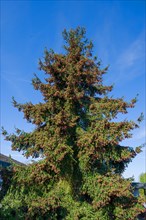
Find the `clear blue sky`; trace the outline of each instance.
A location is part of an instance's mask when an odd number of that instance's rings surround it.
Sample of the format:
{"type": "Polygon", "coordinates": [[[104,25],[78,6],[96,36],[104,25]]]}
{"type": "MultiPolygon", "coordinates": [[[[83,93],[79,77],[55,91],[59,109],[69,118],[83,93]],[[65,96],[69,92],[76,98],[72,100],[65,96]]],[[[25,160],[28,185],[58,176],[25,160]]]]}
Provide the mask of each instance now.
{"type": "MultiPolygon", "coordinates": [[[[127,118],[136,120],[142,111],[146,114],[145,107],[145,57],[145,32],[146,27],[145,20],[146,15],[145,8],[145,1],[140,0],[112,1],[114,0],[102,1],[42,1],[2,0],[1,3],[1,124],[10,132],[14,132],[14,126],[28,131],[34,127],[23,119],[23,114],[18,112],[11,104],[11,98],[13,95],[18,102],[23,103],[30,101],[36,103],[41,100],[41,96],[38,91],[34,91],[31,85],[31,81],[34,72],[39,75],[38,64],[38,59],[43,57],[44,47],[52,48],[57,52],[61,52],[63,43],[61,34],[64,28],[70,29],[79,26],[84,26],[87,30],[87,37],[93,41],[94,45],[94,53],[102,60],[103,66],[110,64],[109,72],[105,77],[105,84],[116,83],[112,94],[116,97],[124,96],[127,101],[139,94],[139,100],[135,109],[130,110],[127,118]]],[[[145,163],[146,155],[144,150],[129,166],[124,175],[126,177],[134,176],[136,181],[141,172],[145,172],[145,163]]],[[[134,147],[145,142],[145,121],[142,122],[140,129],[134,130],[133,139],[123,141],[123,145],[129,145],[134,147]]],[[[20,153],[12,151],[9,142],[4,141],[2,136],[1,141],[1,153],[7,155],[11,154],[12,158],[25,162],[26,160],[20,153]]]]}

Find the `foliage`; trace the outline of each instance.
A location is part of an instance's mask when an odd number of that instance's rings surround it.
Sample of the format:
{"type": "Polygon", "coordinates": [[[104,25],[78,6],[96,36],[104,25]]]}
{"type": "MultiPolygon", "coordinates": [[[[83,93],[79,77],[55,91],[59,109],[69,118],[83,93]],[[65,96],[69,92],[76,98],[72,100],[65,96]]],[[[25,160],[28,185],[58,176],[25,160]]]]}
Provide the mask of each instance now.
{"type": "Polygon", "coordinates": [[[141,173],[140,177],[139,178],[141,183],[146,183],[146,173],[141,173]]]}
{"type": "MultiPolygon", "coordinates": [[[[141,173],[139,177],[140,182],[142,183],[146,183],[146,173],[141,173]]],[[[145,201],[146,199],[146,190],[142,189],[139,190],[139,191],[141,195],[145,195],[145,201]]]]}
{"type": "Polygon", "coordinates": [[[121,146],[120,142],[126,138],[130,138],[132,130],[138,127],[138,123],[126,120],[122,121],[117,121],[116,119],[119,113],[126,114],[129,108],[133,108],[136,102],[136,98],[127,103],[123,98],[115,98],[108,96],[113,87],[109,86],[103,84],[103,75],[107,72],[108,68],[101,69],[101,63],[92,54],[93,44],[85,38],[85,28],[76,28],[78,29],[63,32],[63,37],[65,42],[64,49],[64,53],[57,54],[52,50],[45,50],[44,60],[39,61],[40,70],[45,72],[46,75],[45,82],[41,81],[36,75],[32,82],[35,90],[39,90],[42,93],[44,101],[37,104],[28,103],[24,104],[19,104],[13,97],[13,105],[20,111],[24,113],[24,118],[30,123],[35,124],[35,129],[31,132],[26,132],[16,128],[16,133],[10,134],[3,130],[6,140],[11,141],[13,150],[22,151],[26,157],[43,158],[37,162],[24,167],[18,166],[14,166],[14,173],[11,186],[2,201],[2,212],[3,219],[47,219],[86,220],[91,219],[108,220],[112,219],[119,220],[131,220],[136,218],[137,214],[144,211],[142,205],[143,201],[142,197],[136,198],[132,195],[131,179],[123,179],[122,174],[130,161],[141,151],[141,146],[133,150],[133,148],[121,146]]]}
{"type": "Polygon", "coordinates": [[[6,167],[4,167],[0,166],[0,178],[3,180],[1,184],[0,196],[0,200],[2,200],[5,195],[11,184],[12,177],[13,175],[12,166],[6,167]]]}

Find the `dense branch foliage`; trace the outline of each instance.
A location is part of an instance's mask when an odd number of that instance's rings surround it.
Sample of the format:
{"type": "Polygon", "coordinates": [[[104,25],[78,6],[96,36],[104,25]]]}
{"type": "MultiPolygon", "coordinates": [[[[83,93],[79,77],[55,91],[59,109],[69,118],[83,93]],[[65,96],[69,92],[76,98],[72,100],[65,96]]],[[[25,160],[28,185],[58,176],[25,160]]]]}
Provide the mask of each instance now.
{"type": "Polygon", "coordinates": [[[123,220],[131,220],[136,218],[137,214],[143,211],[142,202],[141,198],[134,198],[132,193],[131,180],[126,180],[121,176],[127,165],[136,155],[142,149],[138,148],[134,152],[133,148],[121,146],[120,142],[126,138],[130,138],[132,130],[138,127],[137,123],[126,120],[117,122],[116,119],[119,113],[126,114],[128,108],[133,108],[136,101],[136,98],[127,103],[123,98],[114,99],[107,94],[114,88],[103,84],[103,76],[109,68],[101,69],[101,65],[97,58],[92,55],[93,44],[86,39],[84,28],[76,28],[78,29],[63,32],[63,37],[65,41],[64,49],[64,53],[60,54],[56,54],[53,50],[45,50],[44,60],[40,60],[39,64],[40,70],[44,71],[46,75],[45,82],[42,82],[36,75],[32,82],[35,90],[39,90],[43,96],[44,102],[36,104],[30,102],[25,104],[20,104],[13,98],[13,105],[20,111],[24,113],[24,118],[30,123],[35,124],[35,129],[31,132],[25,132],[16,128],[16,133],[10,135],[3,129],[6,140],[11,141],[13,150],[22,151],[26,157],[42,157],[40,161],[25,167],[14,166],[14,174],[11,187],[2,202],[3,206],[3,218],[10,219],[27,219],[65,219],[69,220],[76,219],[93,219],[106,220],[110,219],[123,220]]]}

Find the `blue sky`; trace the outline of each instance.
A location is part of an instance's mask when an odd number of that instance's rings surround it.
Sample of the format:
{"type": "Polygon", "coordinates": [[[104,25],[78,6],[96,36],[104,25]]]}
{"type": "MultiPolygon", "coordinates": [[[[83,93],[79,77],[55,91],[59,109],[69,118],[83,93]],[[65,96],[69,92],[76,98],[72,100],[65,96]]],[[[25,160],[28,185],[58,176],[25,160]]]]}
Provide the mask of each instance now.
{"type": "MultiPolygon", "coordinates": [[[[112,94],[115,98],[124,96],[127,101],[139,94],[138,98],[138,102],[135,109],[130,110],[126,118],[136,120],[142,111],[146,116],[145,105],[145,69],[145,42],[146,38],[145,33],[146,26],[145,21],[146,14],[145,9],[145,1],[141,0],[134,1],[113,1],[115,0],[101,1],[42,1],[2,0],[1,3],[1,124],[8,132],[14,132],[14,126],[29,131],[34,127],[23,119],[23,114],[18,112],[12,105],[12,95],[19,103],[24,103],[28,101],[35,103],[41,101],[41,95],[32,89],[31,82],[34,73],[40,74],[38,68],[38,59],[43,57],[43,52],[45,47],[52,48],[58,53],[62,51],[63,40],[61,34],[64,28],[68,29],[82,26],[86,28],[87,32],[87,37],[93,41],[94,45],[94,52],[102,62],[103,66],[110,65],[108,74],[104,78],[106,84],[115,84],[112,94]]],[[[137,182],[140,173],[145,171],[146,150],[136,157],[129,166],[124,174],[125,177],[134,176],[137,182]]],[[[141,124],[140,129],[133,131],[133,138],[123,142],[123,145],[128,145],[135,147],[146,141],[145,120],[141,124]]],[[[4,141],[2,136],[1,141],[1,153],[7,155],[11,154],[12,158],[25,162],[27,161],[20,153],[12,151],[9,142],[4,141]]]]}

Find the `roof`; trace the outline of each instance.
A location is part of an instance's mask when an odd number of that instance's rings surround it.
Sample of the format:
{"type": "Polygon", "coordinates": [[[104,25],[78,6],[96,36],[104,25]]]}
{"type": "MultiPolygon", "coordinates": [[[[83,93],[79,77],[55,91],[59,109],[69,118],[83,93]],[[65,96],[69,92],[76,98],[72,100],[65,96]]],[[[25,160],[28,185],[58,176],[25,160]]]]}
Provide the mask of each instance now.
{"type": "Polygon", "coordinates": [[[4,167],[7,167],[8,166],[13,162],[19,165],[24,165],[22,166],[26,165],[18,161],[7,156],[0,153],[0,165],[4,167]]]}
{"type": "Polygon", "coordinates": [[[132,182],[132,186],[136,189],[146,189],[146,183],[134,182],[132,182]]]}

